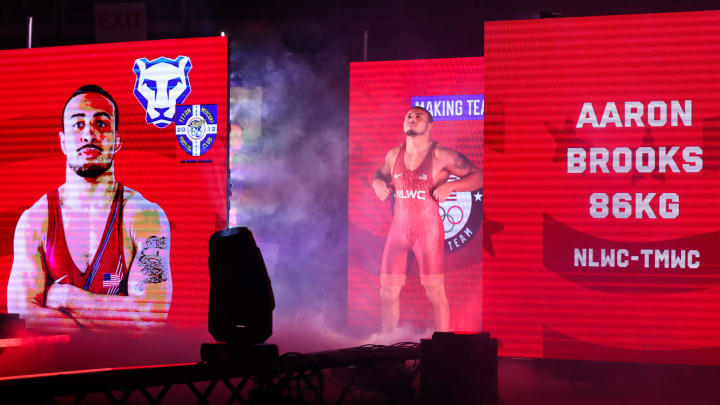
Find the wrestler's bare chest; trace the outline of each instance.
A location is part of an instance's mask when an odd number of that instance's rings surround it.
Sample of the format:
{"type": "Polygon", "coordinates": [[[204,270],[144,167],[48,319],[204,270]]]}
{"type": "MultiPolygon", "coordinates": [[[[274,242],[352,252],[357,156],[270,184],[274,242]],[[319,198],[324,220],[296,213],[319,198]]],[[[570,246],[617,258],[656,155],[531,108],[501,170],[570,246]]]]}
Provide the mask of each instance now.
{"type": "MultiPolygon", "coordinates": [[[[435,156],[431,156],[431,168],[435,186],[446,182],[449,176],[449,172],[443,168],[439,160],[435,156]]],[[[407,153],[406,151],[403,162],[408,170],[414,171],[418,169],[426,157],[426,152],[415,154],[407,153]]]]}
{"type": "Polygon", "coordinates": [[[98,204],[86,204],[76,207],[70,207],[65,204],[61,205],[62,213],[63,227],[65,231],[65,237],[69,252],[75,264],[81,272],[85,272],[93,259],[104,235],[108,219],[111,209],[111,204],[96,203],[98,204]]]}

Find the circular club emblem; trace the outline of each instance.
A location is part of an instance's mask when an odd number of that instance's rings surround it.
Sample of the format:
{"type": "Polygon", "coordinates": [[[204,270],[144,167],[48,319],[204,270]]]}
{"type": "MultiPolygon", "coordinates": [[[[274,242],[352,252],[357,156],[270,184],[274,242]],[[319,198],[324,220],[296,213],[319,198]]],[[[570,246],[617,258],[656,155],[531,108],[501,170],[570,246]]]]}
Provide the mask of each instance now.
{"type": "MultiPolygon", "coordinates": [[[[480,230],[480,226],[482,222],[482,205],[483,191],[480,189],[475,191],[457,192],[451,193],[446,200],[440,203],[439,210],[440,216],[443,222],[445,234],[445,254],[457,251],[464,247],[480,230]]],[[[455,181],[459,178],[455,176],[451,176],[448,181],[455,181]]]]}
{"type": "Polygon", "coordinates": [[[207,152],[213,144],[217,134],[217,105],[190,105],[188,106],[178,106],[176,128],[176,134],[179,144],[185,152],[193,156],[199,156],[207,152]]]}

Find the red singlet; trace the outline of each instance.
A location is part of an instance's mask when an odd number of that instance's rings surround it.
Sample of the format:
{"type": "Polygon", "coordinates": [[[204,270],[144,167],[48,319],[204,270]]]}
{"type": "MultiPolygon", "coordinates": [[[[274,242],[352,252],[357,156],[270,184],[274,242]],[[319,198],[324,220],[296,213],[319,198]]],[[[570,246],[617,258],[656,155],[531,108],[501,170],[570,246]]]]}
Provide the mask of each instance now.
{"type": "Polygon", "coordinates": [[[60,282],[70,284],[96,294],[119,295],[127,295],[127,282],[128,274],[123,252],[122,223],[123,201],[123,185],[119,183],[101,240],[100,244],[92,261],[86,270],[82,273],[76,266],[69,252],[63,223],[58,190],[53,190],[47,194],[48,204],[48,232],[45,253],[46,291],[53,282],[61,277],[68,276],[60,282]]]}
{"type": "Polygon", "coordinates": [[[421,274],[436,274],[442,272],[444,249],[444,231],[442,221],[439,214],[439,202],[432,197],[434,182],[432,171],[432,164],[436,142],[432,143],[421,163],[416,170],[408,170],[404,163],[405,143],[400,149],[391,173],[395,196],[393,220],[389,231],[384,254],[383,265],[381,271],[387,274],[405,273],[404,265],[396,269],[405,261],[394,256],[399,255],[406,255],[408,250],[412,250],[417,260],[421,274]]]}

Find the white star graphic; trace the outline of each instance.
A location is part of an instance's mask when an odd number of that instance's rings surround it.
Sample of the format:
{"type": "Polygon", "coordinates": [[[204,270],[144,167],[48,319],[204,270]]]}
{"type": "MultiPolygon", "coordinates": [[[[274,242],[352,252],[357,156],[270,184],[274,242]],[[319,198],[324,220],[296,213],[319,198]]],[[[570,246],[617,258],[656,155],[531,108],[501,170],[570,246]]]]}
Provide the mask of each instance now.
{"type": "Polygon", "coordinates": [[[474,194],[475,201],[482,201],[483,194],[478,191],[474,194]]]}

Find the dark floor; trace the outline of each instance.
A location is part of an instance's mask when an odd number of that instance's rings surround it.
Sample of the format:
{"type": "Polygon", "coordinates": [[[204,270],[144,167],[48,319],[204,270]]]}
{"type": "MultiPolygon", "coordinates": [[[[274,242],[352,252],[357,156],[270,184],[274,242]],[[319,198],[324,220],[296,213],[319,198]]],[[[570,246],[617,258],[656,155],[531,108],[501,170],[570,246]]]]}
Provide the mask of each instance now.
{"type": "Polygon", "coordinates": [[[501,359],[498,369],[500,397],[505,405],[564,404],[633,404],[637,405],[648,404],[658,405],[673,404],[720,404],[720,368],[715,367],[584,362],[501,359]]]}
{"type": "MultiPolygon", "coordinates": [[[[699,405],[720,404],[720,367],[647,364],[501,358],[498,363],[498,379],[499,405],[574,404],[606,405],[621,404],[650,404],[654,405],[687,404],[699,405]]],[[[294,396],[301,392],[307,403],[317,403],[317,397],[307,382],[321,390],[326,403],[336,403],[346,388],[350,386],[343,398],[343,404],[420,403],[420,384],[419,373],[413,373],[416,363],[408,361],[404,363],[393,363],[381,364],[372,369],[345,368],[324,370],[321,382],[316,375],[308,374],[306,383],[294,386],[294,396]]],[[[198,403],[197,398],[188,385],[180,383],[172,387],[161,403],[166,404],[198,403]]],[[[231,391],[221,382],[206,398],[210,404],[225,404],[231,396],[231,391]]],[[[104,394],[89,394],[80,404],[112,403],[104,394]]],[[[133,404],[145,404],[150,403],[139,391],[135,391],[127,402],[133,404]]],[[[195,384],[197,390],[203,392],[208,388],[209,382],[195,384]]],[[[74,403],[75,397],[60,398],[56,403],[74,403]]],[[[153,397],[160,392],[161,387],[154,387],[148,390],[153,397]]],[[[448,384],[441,388],[449,392],[456,388],[448,384]]],[[[480,386],[482,382],[470,381],[470,387],[480,386]]],[[[116,400],[120,399],[122,392],[114,392],[116,400]]],[[[269,403],[299,403],[276,400],[269,403]]],[[[247,399],[250,390],[246,388],[242,390],[247,399]]],[[[7,352],[2,360],[8,360],[7,352]]],[[[232,380],[237,385],[240,380],[232,380]]]]}

